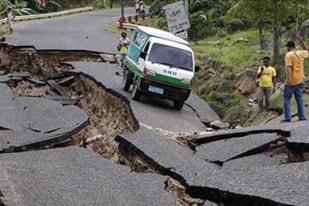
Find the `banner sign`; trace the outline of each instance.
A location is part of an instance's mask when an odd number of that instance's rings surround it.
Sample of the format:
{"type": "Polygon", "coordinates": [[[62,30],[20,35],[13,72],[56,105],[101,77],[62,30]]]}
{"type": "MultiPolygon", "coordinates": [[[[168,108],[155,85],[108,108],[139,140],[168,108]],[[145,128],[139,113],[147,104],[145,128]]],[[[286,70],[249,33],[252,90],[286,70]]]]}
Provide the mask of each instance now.
{"type": "Polygon", "coordinates": [[[168,6],[163,7],[163,9],[165,13],[168,24],[169,30],[170,32],[175,34],[178,32],[180,32],[188,29],[189,27],[190,29],[190,24],[185,10],[183,1],[180,1],[175,3],[167,5],[168,6]]]}

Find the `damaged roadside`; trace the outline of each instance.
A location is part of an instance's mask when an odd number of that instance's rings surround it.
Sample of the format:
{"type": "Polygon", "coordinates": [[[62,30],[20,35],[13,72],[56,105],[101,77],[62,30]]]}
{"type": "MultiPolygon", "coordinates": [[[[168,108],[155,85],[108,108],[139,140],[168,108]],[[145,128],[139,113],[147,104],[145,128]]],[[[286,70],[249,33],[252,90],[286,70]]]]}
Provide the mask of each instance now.
{"type": "MultiPolygon", "coordinates": [[[[129,167],[136,172],[148,172],[160,174],[168,176],[169,173],[164,172],[156,167],[145,162],[138,156],[134,155],[131,151],[115,142],[113,138],[119,135],[136,131],[140,127],[130,107],[129,101],[122,95],[112,90],[107,88],[87,74],[75,71],[73,67],[65,62],[77,61],[96,62],[103,62],[116,63],[115,57],[110,54],[103,54],[94,52],[80,51],[38,51],[30,47],[15,47],[3,44],[0,48],[1,66],[1,75],[0,80],[1,84],[6,83],[16,97],[24,98],[24,97],[45,99],[51,101],[55,101],[59,103],[64,107],[73,106],[80,108],[87,114],[88,118],[87,124],[78,130],[68,134],[66,132],[66,137],[60,141],[46,141],[45,136],[42,141],[39,141],[25,145],[18,145],[3,149],[1,153],[18,152],[56,148],[65,148],[73,145],[77,145],[88,148],[117,163],[123,164],[129,167]]],[[[194,199],[190,198],[185,191],[185,186],[175,180],[170,179],[166,184],[166,190],[174,194],[179,205],[203,205],[206,200],[194,199]]],[[[48,131],[37,129],[30,129],[34,133],[51,133],[60,129],[58,128],[53,128],[48,131]]],[[[54,137],[50,136],[48,137],[54,140],[54,137]]],[[[168,171],[165,167],[163,170],[168,171]]],[[[62,135],[60,132],[58,137],[62,135]]]]}

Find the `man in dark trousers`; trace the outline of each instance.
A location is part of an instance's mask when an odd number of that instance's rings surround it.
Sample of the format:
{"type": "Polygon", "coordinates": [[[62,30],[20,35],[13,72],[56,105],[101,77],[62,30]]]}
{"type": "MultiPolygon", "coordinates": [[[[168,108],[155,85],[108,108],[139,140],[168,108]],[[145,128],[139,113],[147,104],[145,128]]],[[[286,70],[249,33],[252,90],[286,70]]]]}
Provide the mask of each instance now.
{"type": "Polygon", "coordinates": [[[300,36],[296,36],[302,48],[301,50],[297,50],[295,46],[295,42],[290,40],[287,44],[287,52],[285,56],[286,80],[285,84],[283,100],[284,114],[284,119],[282,122],[291,122],[291,114],[290,101],[293,94],[294,94],[297,105],[297,108],[299,121],[303,121],[307,120],[305,112],[304,101],[303,97],[304,85],[304,78],[305,80],[304,71],[304,59],[309,57],[308,51],[308,47],[304,41],[300,36]]]}

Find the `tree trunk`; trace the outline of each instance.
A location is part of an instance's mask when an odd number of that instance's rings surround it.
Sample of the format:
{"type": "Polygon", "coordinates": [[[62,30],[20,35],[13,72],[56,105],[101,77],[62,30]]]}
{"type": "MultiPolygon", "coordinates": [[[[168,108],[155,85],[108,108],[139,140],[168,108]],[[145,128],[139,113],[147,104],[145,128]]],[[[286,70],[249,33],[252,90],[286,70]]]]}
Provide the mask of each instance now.
{"type": "Polygon", "coordinates": [[[263,50],[264,50],[266,46],[265,45],[264,30],[264,21],[263,17],[260,17],[259,22],[259,33],[260,49],[263,50]]]}
{"type": "Polygon", "coordinates": [[[273,21],[273,61],[275,66],[279,65],[278,64],[280,54],[279,41],[279,29],[278,12],[278,0],[273,0],[273,7],[272,11],[273,21]]]}

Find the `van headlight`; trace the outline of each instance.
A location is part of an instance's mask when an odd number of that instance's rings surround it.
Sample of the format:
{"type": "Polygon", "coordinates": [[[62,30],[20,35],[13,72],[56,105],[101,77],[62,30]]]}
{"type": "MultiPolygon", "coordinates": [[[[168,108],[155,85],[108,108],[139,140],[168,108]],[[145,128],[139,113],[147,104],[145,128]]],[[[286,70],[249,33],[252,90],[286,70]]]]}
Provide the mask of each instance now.
{"type": "Polygon", "coordinates": [[[189,84],[189,85],[193,82],[191,81],[193,80],[184,78],[181,80],[182,83],[189,84]]]}

